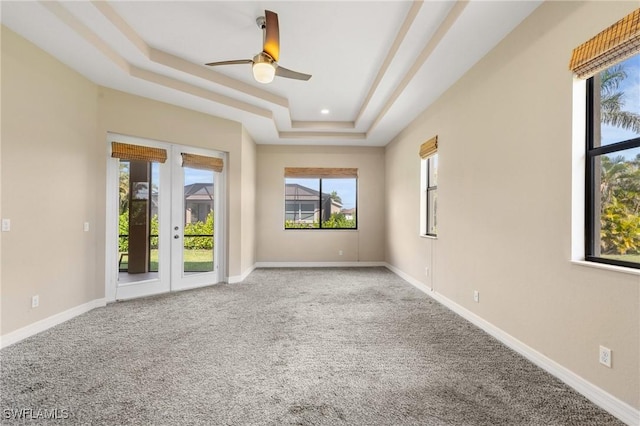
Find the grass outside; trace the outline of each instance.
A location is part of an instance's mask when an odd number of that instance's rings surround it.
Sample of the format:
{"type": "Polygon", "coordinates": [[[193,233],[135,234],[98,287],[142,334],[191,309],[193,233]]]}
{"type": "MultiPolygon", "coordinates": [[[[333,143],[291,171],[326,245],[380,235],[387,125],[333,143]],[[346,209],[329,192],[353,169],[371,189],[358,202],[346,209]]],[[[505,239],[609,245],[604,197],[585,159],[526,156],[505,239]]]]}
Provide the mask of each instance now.
{"type": "MultiPolygon", "coordinates": [[[[183,255],[184,267],[184,272],[208,272],[213,270],[213,250],[197,249],[184,249],[183,255]]],[[[150,271],[158,271],[158,249],[152,249],[150,255],[150,271]]],[[[128,257],[126,254],[120,264],[120,271],[127,271],[128,267],[128,257]]]]}

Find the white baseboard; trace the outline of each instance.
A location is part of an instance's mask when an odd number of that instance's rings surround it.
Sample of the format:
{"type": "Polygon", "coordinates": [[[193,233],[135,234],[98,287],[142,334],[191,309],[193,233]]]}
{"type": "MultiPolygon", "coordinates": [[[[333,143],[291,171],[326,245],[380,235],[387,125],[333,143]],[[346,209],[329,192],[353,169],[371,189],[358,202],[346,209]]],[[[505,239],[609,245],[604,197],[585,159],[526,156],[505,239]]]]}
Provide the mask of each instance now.
{"type": "Polygon", "coordinates": [[[98,307],[106,306],[106,299],[100,298],[86,303],[51,316],[9,333],[0,337],[0,348],[4,348],[48,329],[71,319],[98,307]]]}
{"type": "Polygon", "coordinates": [[[255,265],[256,268],[291,268],[314,267],[385,267],[387,266],[385,262],[369,261],[346,261],[342,262],[257,262],[255,265]]]}
{"type": "Polygon", "coordinates": [[[405,273],[392,265],[386,263],[384,266],[409,283],[415,287],[431,296],[433,292],[426,284],[422,283],[414,278],[405,273]]]}
{"type": "Polygon", "coordinates": [[[229,276],[227,280],[229,284],[239,283],[243,281],[255,270],[256,266],[255,264],[254,264],[242,273],[241,275],[237,276],[229,276]]]}
{"type": "Polygon", "coordinates": [[[391,265],[387,264],[386,267],[403,279],[460,316],[472,323],[527,359],[568,385],[594,403],[622,421],[629,425],[640,426],[640,411],[595,385],[589,382],[580,376],[520,341],[484,319],[442,295],[432,290],[422,283],[391,265]]]}

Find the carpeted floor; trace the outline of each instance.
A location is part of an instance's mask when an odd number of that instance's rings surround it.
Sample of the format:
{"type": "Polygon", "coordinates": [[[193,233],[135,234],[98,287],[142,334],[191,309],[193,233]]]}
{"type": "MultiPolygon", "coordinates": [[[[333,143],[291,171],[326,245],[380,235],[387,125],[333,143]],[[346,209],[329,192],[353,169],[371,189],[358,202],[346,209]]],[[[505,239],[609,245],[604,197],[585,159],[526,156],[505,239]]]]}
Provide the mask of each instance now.
{"type": "Polygon", "coordinates": [[[622,424],[572,390],[383,268],[257,269],[241,284],[225,285],[114,304],[90,312],[0,351],[2,424],[23,423],[9,418],[17,410],[38,419],[26,424],[161,425],[598,425],[622,424]],[[56,413],[60,421],[43,420],[56,413]]]}

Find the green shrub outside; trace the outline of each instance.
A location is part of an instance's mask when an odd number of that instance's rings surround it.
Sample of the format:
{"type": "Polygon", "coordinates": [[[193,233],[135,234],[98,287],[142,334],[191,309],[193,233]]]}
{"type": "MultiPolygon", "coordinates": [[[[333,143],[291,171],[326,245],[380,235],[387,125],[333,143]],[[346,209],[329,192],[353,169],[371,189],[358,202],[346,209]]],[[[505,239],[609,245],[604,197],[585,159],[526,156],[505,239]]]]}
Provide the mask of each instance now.
{"type": "MultiPolygon", "coordinates": [[[[198,249],[211,250],[213,247],[213,229],[214,223],[213,216],[213,212],[211,211],[204,222],[200,221],[185,225],[185,236],[192,235],[208,235],[205,237],[188,237],[184,238],[184,247],[187,249],[198,249]]],[[[119,252],[128,252],[129,216],[129,212],[125,210],[119,217],[119,252]],[[121,235],[127,235],[126,237],[121,235]]],[[[150,249],[158,249],[158,236],[159,231],[158,224],[158,216],[154,215],[151,220],[150,241],[150,249]]]]}
{"type": "MultiPolygon", "coordinates": [[[[356,219],[347,219],[343,213],[333,213],[327,221],[322,222],[322,228],[332,229],[356,229],[356,219]]],[[[319,228],[319,222],[315,221],[312,223],[297,223],[291,220],[285,220],[285,229],[315,229],[319,228]]]]}

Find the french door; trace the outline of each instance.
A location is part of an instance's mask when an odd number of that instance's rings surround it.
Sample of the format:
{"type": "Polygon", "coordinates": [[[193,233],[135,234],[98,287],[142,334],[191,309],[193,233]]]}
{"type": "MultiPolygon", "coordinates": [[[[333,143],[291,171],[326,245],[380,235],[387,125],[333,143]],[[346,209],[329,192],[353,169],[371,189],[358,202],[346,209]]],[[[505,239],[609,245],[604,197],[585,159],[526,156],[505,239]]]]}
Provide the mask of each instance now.
{"type": "Polygon", "coordinates": [[[107,205],[110,212],[108,221],[111,225],[107,231],[107,300],[121,300],[198,287],[218,283],[224,274],[221,268],[224,200],[224,153],[198,148],[169,144],[119,135],[109,134],[110,157],[108,167],[109,188],[107,205]]]}

